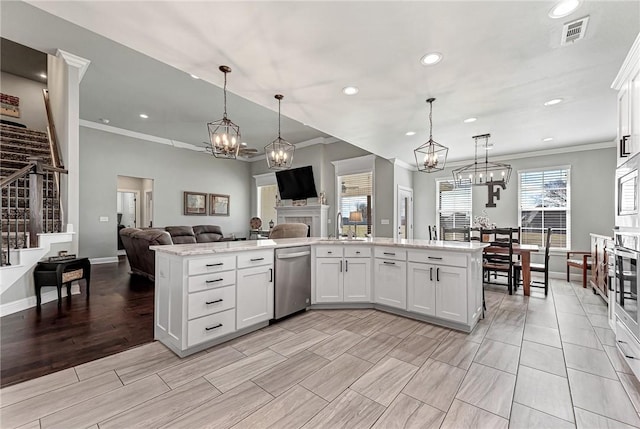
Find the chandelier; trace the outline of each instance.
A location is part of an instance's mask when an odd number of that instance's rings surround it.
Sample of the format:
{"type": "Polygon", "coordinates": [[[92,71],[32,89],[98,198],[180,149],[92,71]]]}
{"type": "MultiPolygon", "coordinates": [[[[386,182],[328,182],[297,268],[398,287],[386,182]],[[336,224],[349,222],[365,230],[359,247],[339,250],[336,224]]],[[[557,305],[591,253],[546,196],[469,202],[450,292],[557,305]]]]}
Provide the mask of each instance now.
{"type": "Polygon", "coordinates": [[[227,74],[231,72],[231,68],[222,64],[218,69],[224,73],[224,111],[223,118],[217,121],[211,122],[207,124],[210,144],[206,148],[208,152],[212,153],[214,157],[218,158],[233,159],[237,157],[241,139],[239,126],[233,123],[227,116],[227,98],[226,94],[227,74]]]}
{"type": "Polygon", "coordinates": [[[278,100],[278,137],[269,144],[265,146],[265,151],[268,167],[269,169],[276,170],[283,170],[291,168],[295,149],[294,145],[281,138],[281,114],[280,110],[281,100],[283,99],[283,95],[277,94],[273,97],[278,100]]]}
{"type": "Polygon", "coordinates": [[[500,185],[505,189],[511,175],[512,167],[507,164],[488,161],[488,151],[494,146],[489,143],[490,134],[474,135],[475,145],[475,152],[474,163],[453,170],[453,175],[455,186],[461,186],[470,185],[474,186],[489,185],[493,184],[500,185]],[[479,143],[481,148],[485,150],[484,161],[478,159],[478,149],[479,143]]]}
{"type": "Polygon", "coordinates": [[[430,173],[436,171],[442,171],[445,167],[446,159],[448,151],[448,148],[434,141],[432,137],[432,104],[435,98],[430,98],[425,101],[430,104],[429,120],[430,128],[429,140],[425,143],[414,150],[415,157],[418,171],[430,173]]]}

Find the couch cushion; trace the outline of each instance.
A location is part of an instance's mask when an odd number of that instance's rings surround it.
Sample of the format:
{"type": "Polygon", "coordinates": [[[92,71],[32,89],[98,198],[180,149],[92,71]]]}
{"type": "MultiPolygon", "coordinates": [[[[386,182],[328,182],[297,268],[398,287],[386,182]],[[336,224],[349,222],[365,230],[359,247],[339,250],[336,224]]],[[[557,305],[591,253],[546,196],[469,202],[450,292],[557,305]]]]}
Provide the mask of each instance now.
{"type": "Polygon", "coordinates": [[[220,227],[216,225],[198,225],[193,227],[194,235],[195,233],[196,242],[200,243],[209,242],[214,242],[219,241],[223,238],[223,234],[220,227]]]}
{"type": "Polygon", "coordinates": [[[196,243],[196,238],[192,226],[168,226],[164,229],[170,234],[173,244],[185,244],[196,243]]]}

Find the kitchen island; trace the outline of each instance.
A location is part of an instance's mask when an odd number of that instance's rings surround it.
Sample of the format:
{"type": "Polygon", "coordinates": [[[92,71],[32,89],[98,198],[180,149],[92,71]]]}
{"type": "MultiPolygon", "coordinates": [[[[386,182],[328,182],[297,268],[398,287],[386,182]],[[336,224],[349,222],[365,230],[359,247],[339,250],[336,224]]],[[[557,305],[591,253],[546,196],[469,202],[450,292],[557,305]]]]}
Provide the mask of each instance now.
{"type": "Polygon", "coordinates": [[[302,246],[311,246],[311,301],[308,308],[373,308],[471,333],[482,313],[482,250],[487,244],[421,240],[404,240],[381,238],[339,239],[303,238],[154,246],[150,248],[156,252],[156,280],[154,337],[182,357],[267,326],[273,317],[274,295],[274,249],[302,246]]]}

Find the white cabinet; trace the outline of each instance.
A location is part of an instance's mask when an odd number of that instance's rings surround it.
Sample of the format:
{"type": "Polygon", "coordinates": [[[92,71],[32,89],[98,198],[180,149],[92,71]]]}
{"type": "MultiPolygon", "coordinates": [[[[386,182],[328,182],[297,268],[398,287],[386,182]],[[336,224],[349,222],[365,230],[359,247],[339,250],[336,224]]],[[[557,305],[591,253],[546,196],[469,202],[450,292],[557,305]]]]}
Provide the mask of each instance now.
{"type": "Polygon", "coordinates": [[[346,245],[344,246],[320,246],[316,247],[315,270],[315,303],[365,302],[371,302],[371,248],[363,246],[346,245]]]}
{"type": "Polygon", "coordinates": [[[468,315],[468,306],[467,255],[462,253],[448,252],[418,251],[410,251],[408,257],[409,261],[408,276],[408,310],[414,312],[432,316],[459,323],[467,323],[468,315]]]}
{"type": "Polygon", "coordinates": [[[237,273],[237,279],[236,288],[237,292],[236,309],[236,329],[241,329],[270,320],[273,316],[274,295],[273,272],[273,250],[267,251],[247,252],[238,255],[238,266],[251,268],[238,268],[237,273]]]}
{"type": "Polygon", "coordinates": [[[407,263],[404,261],[376,258],[374,264],[375,294],[375,302],[381,304],[402,309],[407,309],[406,294],[407,284],[406,280],[407,270],[407,263]]]}
{"type": "Polygon", "coordinates": [[[466,279],[467,272],[466,268],[439,266],[435,266],[436,294],[436,317],[462,323],[467,323],[467,283],[466,279]]]}
{"type": "Polygon", "coordinates": [[[618,150],[617,165],[619,166],[636,154],[640,153],[640,34],[635,41],[633,46],[627,56],[612,86],[614,89],[618,90],[618,150]]]}
{"type": "Polygon", "coordinates": [[[408,265],[408,311],[414,312],[431,316],[436,316],[436,289],[434,267],[433,265],[410,262],[408,265]]]}

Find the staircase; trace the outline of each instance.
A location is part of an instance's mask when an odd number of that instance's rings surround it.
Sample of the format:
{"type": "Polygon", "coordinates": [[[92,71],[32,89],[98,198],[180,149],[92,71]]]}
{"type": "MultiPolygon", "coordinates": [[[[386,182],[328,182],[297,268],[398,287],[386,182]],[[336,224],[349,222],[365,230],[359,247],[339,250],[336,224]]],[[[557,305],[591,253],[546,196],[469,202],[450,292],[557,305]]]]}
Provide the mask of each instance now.
{"type": "Polygon", "coordinates": [[[60,204],[60,174],[65,174],[66,170],[54,166],[52,162],[52,151],[47,134],[39,131],[4,124],[0,124],[0,182],[1,186],[0,207],[0,294],[4,291],[49,252],[51,243],[71,241],[71,234],[62,233],[62,208],[60,204]]]}

